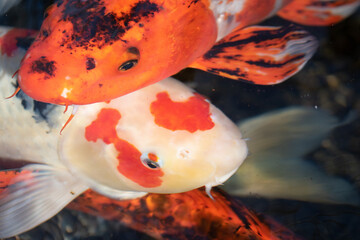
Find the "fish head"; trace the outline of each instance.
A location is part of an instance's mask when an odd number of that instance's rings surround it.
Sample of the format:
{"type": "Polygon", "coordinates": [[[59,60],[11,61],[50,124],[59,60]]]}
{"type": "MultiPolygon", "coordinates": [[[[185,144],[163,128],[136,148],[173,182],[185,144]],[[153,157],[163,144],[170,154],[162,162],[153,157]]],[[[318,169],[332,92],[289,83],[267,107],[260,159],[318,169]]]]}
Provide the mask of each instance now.
{"type": "Polygon", "coordinates": [[[127,95],[113,100],[109,103],[98,103],[79,107],[78,111],[75,117],[65,129],[61,137],[59,151],[61,159],[69,169],[89,183],[91,188],[109,197],[114,190],[126,191],[136,191],[158,193],[175,193],[187,191],[203,186],[209,187],[221,184],[229,178],[239,167],[247,155],[247,147],[237,127],[218,109],[209,103],[206,99],[180,83],[172,79],[167,79],[127,95]]]}
{"type": "Polygon", "coordinates": [[[190,9],[178,1],[144,1],[134,0],[125,2],[118,0],[90,1],[77,1],[62,1],[53,5],[47,12],[39,34],[27,52],[22,61],[19,72],[18,81],[21,88],[27,95],[39,101],[63,105],[79,105],[107,101],[154,83],[174,74],[187,66],[210,48],[215,42],[217,33],[216,24],[212,13],[202,1],[190,5],[190,9]]]}

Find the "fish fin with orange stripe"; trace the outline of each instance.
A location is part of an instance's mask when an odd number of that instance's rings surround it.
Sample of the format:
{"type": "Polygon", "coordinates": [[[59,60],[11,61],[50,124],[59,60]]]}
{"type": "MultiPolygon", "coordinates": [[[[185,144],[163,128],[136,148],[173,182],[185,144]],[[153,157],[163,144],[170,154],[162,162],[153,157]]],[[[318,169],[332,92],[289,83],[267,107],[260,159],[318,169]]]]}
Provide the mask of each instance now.
{"type": "Polygon", "coordinates": [[[295,0],[279,11],[277,15],[283,18],[303,25],[316,26],[328,26],[336,23],[344,19],[356,11],[360,4],[360,0],[333,0],[329,1],[317,0],[295,0]]]}
{"type": "Polygon", "coordinates": [[[211,49],[207,53],[190,65],[192,67],[235,80],[241,80],[262,85],[270,85],[279,83],[287,79],[299,71],[313,55],[318,45],[316,38],[300,28],[294,25],[279,27],[253,26],[235,31],[231,34],[220,41],[211,49]]]}
{"type": "Polygon", "coordinates": [[[1,184],[0,199],[0,238],[5,238],[14,236],[31,229],[43,222],[51,218],[66,206],[70,202],[87,189],[88,187],[75,178],[65,169],[39,164],[31,164],[20,169],[1,172],[0,177],[1,184]]]}

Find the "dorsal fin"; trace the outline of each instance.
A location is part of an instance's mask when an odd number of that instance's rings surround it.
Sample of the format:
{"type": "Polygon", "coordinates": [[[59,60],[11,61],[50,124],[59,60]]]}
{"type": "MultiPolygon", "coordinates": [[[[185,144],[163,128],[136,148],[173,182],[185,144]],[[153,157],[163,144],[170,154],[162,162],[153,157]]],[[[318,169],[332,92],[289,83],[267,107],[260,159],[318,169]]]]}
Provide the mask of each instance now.
{"type": "Polygon", "coordinates": [[[317,47],[317,40],[307,32],[294,25],[280,27],[271,27],[253,26],[237,30],[219,42],[203,56],[190,65],[190,67],[196,68],[231,79],[247,81],[255,84],[268,85],[279,83],[290,77],[300,70],[313,55],[317,47]]]}

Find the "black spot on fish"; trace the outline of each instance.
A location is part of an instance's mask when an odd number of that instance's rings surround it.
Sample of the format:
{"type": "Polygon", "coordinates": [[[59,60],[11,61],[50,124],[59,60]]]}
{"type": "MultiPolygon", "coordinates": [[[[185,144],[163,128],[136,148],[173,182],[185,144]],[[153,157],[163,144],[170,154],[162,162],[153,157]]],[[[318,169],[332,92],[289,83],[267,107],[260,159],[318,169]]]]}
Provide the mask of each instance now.
{"type": "MultiPolygon", "coordinates": [[[[34,118],[36,122],[40,122],[45,121],[49,126],[51,128],[53,127],[53,123],[52,123],[50,115],[55,109],[59,107],[59,106],[52,104],[37,101],[31,98],[21,91],[19,91],[15,96],[21,100],[21,104],[24,109],[31,112],[32,113],[32,117],[34,118]]],[[[18,88],[18,84],[14,84],[14,89],[18,88]]]]}
{"type": "Polygon", "coordinates": [[[269,61],[264,61],[263,59],[255,61],[246,61],[246,63],[257,66],[265,68],[280,68],[289,63],[295,61],[304,59],[305,54],[300,54],[291,58],[286,61],[282,62],[277,62],[277,63],[269,61]]]}
{"type": "Polygon", "coordinates": [[[55,1],[57,2],[57,7],[61,6],[63,4],[63,0],[59,0],[55,1]]]}
{"type": "Polygon", "coordinates": [[[49,61],[44,55],[37,60],[33,62],[31,67],[32,71],[39,73],[44,73],[46,74],[45,79],[49,78],[49,76],[53,76],[52,77],[55,75],[54,73],[56,69],[55,65],[55,61],[49,61]]]}
{"type": "Polygon", "coordinates": [[[200,0],[191,0],[191,1],[188,6],[188,8],[192,7],[190,6],[194,4],[194,5],[200,0]]]}
{"type": "Polygon", "coordinates": [[[248,77],[247,73],[243,72],[238,68],[234,69],[218,68],[210,68],[206,70],[210,73],[211,73],[222,76],[221,75],[221,73],[223,73],[236,77],[237,80],[242,81],[249,83],[255,83],[251,81],[250,81],[248,77]]]}
{"type": "Polygon", "coordinates": [[[42,30],[41,33],[44,38],[47,38],[49,35],[49,31],[45,30],[42,30]]]}
{"type": "Polygon", "coordinates": [[[33,37],[18,37],[20,38],[16,38],[16,46],[19,48],[26,50],[28,50],[28,49],[31,45],[35,38],[33,37]]]}
{"type": "Polygon", "coordinates": [[[86,1],[76,0],[66,2],[61,19],[63,21],[70,21],[73,26],[73,32],[70,37],[66,37],[62,40],[67,44],[62,43],[69,48],[73,46],[76,47],[82,47],[86,49],[90,47],[96,47],[101,48],[106,45],[110,45],[119,40],[126,42],[126,40],[122,38],[126,31],[130,29],[141,21],[154,16],[156,12],[160,11],[161,7],[155,3],[143,0],[138,2],[126,13],[112,12],[106,11],[106,7],[104,2],[100,0],[86,1]]]}
{"type": "Polygon", "coordinates": [[[94,58],[87,58],[86,64],[86,68],[87,70],[91,70],[95,68],[96,67],[95,60],[94,58]]]}

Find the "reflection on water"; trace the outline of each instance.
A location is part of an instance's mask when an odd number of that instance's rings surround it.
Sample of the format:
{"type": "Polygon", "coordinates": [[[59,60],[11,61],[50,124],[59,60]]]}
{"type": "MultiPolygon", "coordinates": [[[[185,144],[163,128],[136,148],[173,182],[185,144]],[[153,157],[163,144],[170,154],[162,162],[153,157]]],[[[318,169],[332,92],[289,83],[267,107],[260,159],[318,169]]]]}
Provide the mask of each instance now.
{"type": "MultiPolygon", "coordinates": [[[[352,112],[360,112],[360,99],[357,93],[360,89],[360,11],[355,15],[337,25],[327,28],[307,28],[310,32],[318,37],[320,41],[319,50],[303,70],[287,81],[279,85],[266,87],[256,86],[221,78],[207,73],[193,70],[184,70],[176,76],[185,80],[194,87],[197,91],[206,96],[228,116],[235,122],[273,110],[291,106],[306,106],[316,109],[323,109],[343,120],[352,112]]],[[[270,200],[254,195],[239,198],[245,205],[259,213],[264,213],[274,218],[306,239],[352,239],[360,234],[358,227],[360,220],[360,209],[353,206],[315,203],[292,200],[270,200]]],[[[315,149],[306,154],[306,161],[313,163],[330,175],[343,177],[360,190],[360,143],[358,139],[360,135],[360,123],[356,117],[351,123],[337,128],[315,149]]],[[[23,239],[37,239],[40,235],[47,239],[61,239],[64,235],[70,239],[77,239],[87,237],[94,239],[110,238],[135,239],[152,239],[145,235],[126,228],[117,222],[110,222],[70,210],[64,210],[60,214],[29,233],[22,235],[23,239]]],[[[7,15],[0,17],[0,25],[5,25],[37,29],[40,25],[44,10],[50,1],[34,1],[28,0],[10,11],[7,15]]],[[[268,20],[268,24],[284,24],[283,20],[276,18],[268,20]]]]}

